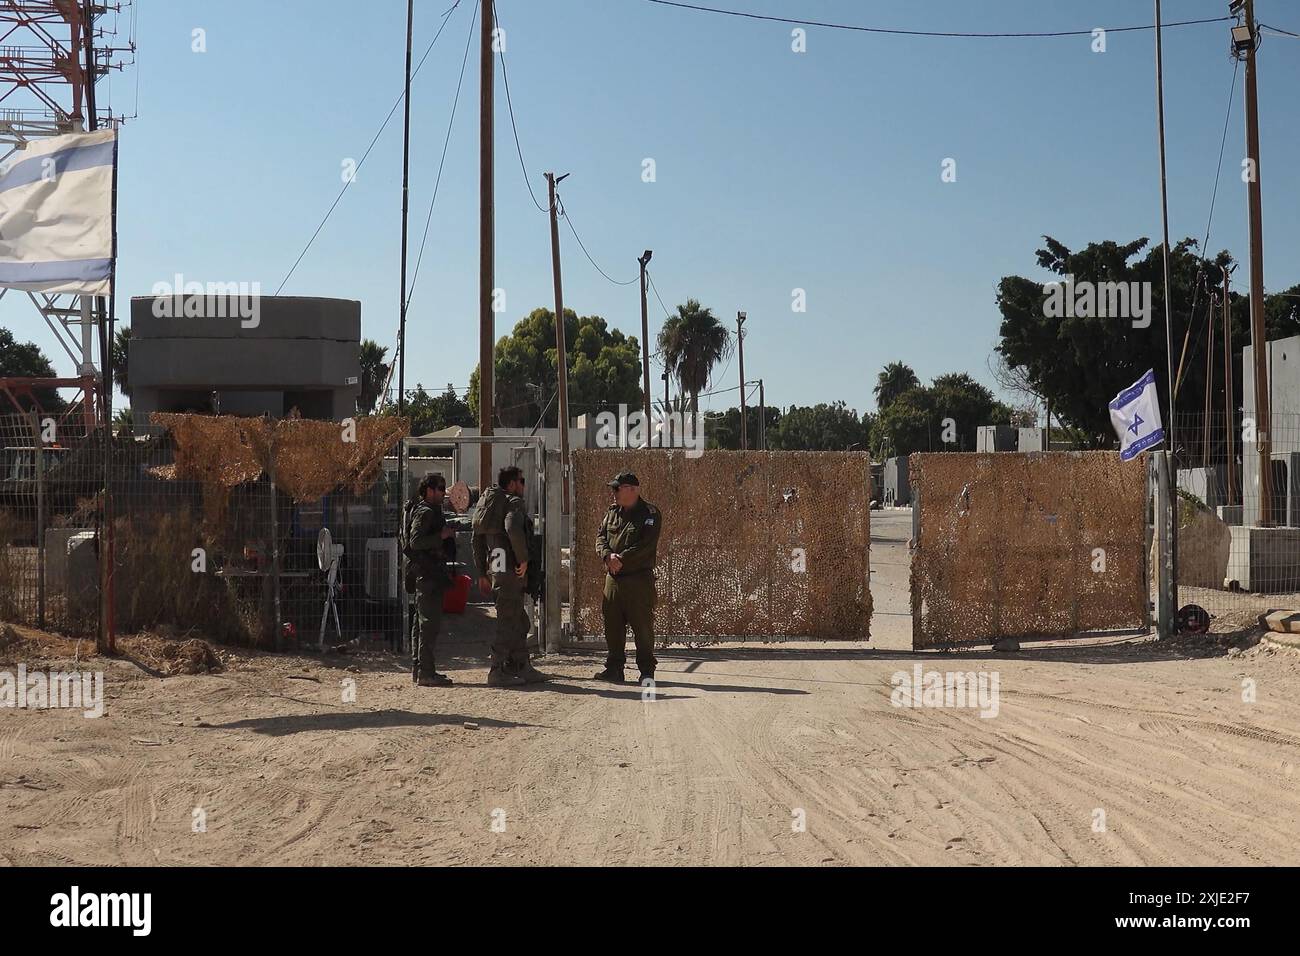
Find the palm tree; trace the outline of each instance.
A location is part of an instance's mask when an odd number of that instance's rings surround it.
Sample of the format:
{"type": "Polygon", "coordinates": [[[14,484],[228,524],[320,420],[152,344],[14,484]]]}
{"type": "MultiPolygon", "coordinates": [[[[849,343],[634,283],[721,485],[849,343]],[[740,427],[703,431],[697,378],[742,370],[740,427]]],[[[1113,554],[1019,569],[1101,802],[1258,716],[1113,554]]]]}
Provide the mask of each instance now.
{"type": "Polygon", "coordinates": [[[369,339],[364,339],[360,346],[360,392],[357,399],[358,410],[363,414],[372,414],[375,408],[388,373],[388,366],[385,360],[388,349],[369,339]]]}
{"type": "Polygon", "coordinates": [[[713,366],[732,352],[732,340],[729,332],[709,310],[693,298],[677,308],[677,313],[666,320],[658,336],[657,344],[668,372],[677,379],[681,392],[691,395],[691,414],[698,416],[698,393],[707,386],[713,366]]]}
{"type": "Polygon", "coordinates": [[[130,396],[130,388],[128,375],[129,361],[129,348],[132,335],[131,326],[126,326],[116,331],[111,348],[112,369],[115,382],[120,390],[125,395],[130,396]]]}
{"type": "Polygon", "coordinates": [[[898,397],[912,388],[918,387],[920,382],[914,370],[900,360],[887,364],[878,376],[878,383],[873,389],[879,411],[883,411],[898,397]]]}

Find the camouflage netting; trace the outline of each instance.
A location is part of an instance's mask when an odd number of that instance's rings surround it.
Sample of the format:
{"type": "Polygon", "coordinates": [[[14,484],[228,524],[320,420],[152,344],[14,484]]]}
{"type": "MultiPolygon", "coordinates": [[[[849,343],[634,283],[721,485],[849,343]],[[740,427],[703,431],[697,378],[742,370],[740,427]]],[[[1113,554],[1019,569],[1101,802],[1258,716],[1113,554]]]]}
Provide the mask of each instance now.
{"type": "Polygon", "coordinates": [[[574,451],[574,630],[581,635],[603,635],[601,603],[605,573],[594,547],[597,529],[612,499],[606,483],[617,471],[635,471],[644,497],[663,511],[663,530],[658,549],[656,631],[658,638],[683,640],[784,637],[828,639],[868,639],[872,605],[869,587],[870,481],[868,456],[860,453],[711,451],[692,460],[683,451],[605,449],[574,451]]]}
{"type": "Polygon", "coordinates": [[[1147,467],[1143,458],[1123,463],[1115,452],[1082,453],[957,453],[913,454],[910,460],[910,480],[920,516],[911,567],[914,648],[925,648],[961,642],[985,642],[1004,637],[1061,637],[1085,631],[1144,627],[1148,598],[1145,557],[1147,467]]]}
{"type": "Polygon", "coordinates": [[[409,431],[410,419],[391,416],[363,417],[355,420],[354,441],[345,441],[344,426],[337,422],[300,419],[270,420],[259,418],[153,413],[151,423],[169,429],[175,442],[175,464],[164,468],[159,476],[199,481],[203,488],[205,528],[219,527],[227,507],[230,491],[240,484],[256,480],[273,465],[276,487],[298,502],[314,501],[341,486],[361,495],[377,481],[385,454],[409,431]]]}

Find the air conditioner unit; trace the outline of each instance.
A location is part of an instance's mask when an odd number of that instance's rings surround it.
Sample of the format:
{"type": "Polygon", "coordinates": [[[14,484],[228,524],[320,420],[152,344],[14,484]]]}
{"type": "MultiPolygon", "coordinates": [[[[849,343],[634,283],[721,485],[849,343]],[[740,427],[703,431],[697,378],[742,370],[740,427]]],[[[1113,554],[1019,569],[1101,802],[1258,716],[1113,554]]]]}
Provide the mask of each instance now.
{"type": "Polygon", "coordinates": [[[365,543],[365,590],[368,598],[395,600],[399,597],[398,584],[398,572],[399,568],[397,542],[396,538],[368,538],[365,543]]]}

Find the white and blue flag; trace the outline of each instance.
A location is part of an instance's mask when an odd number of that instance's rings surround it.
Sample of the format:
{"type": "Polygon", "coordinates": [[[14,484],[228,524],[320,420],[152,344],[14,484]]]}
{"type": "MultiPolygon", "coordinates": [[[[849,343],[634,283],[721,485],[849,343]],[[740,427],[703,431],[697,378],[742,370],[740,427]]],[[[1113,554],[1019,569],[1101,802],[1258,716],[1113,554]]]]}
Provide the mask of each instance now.
{"type": "Polygon", "coordinates": [[[76,133],[31,141],[0,164],[0,287],[36,292],[109,295],[114,253],[113,191],[117,151],[116,130],[109,129],[87,133],[76,133]]]}
{"type": "Polygon", "coordinates": [[[1121,459],[1127,461],[1164,441],[1165,434],[1160,417],[1159,402],[1153,370],[1148,370],[1138,381],[1118,394],[1109,404],[1109,411],[1112,424],[1120,440],[1121,459]]]}

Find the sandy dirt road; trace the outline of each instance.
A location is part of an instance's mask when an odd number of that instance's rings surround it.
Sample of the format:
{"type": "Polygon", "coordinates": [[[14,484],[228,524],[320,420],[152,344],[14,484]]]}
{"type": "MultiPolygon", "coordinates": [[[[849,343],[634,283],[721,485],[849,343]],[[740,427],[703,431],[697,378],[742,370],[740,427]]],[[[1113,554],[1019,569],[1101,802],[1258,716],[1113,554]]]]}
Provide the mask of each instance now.
{"type": "MultiPolygon", "coordinates": [[[[225,673],[158,679],[123,661],[106,665],[107,713],[95,721],[67,711],[0,711],[0,860],[13,864],[1203,864],[1300,863],[1300,657],[1256,646],[1235,657],[1201,657],[1145,639],[1028,646],[1022,653],[906,654],[906,513],[888,513],[875,522],[876,639],[871,647],[845,650],[829,644],[663,651],[657,699],[645,702],[639,687],[595,684],[596,656],[572,654],[543,662],[557,681],[525,690],[486,688],[481,643],[466,640],[471,621],[452,622],[453,689],[418,689],[393,659],[231,655],[225,673]],[[919,662],[927,669],[999,672],[998,716],[959,709],[892,707],[890,676],[919,662]],[[1256,702],[1241,700],[1246,679],[1256,683],[1256,702]],[[345,681],[355,681],[355,702],[342,701],[345,681]]],[[[0,651],[0,671],[17,663],[0,651]]]]}

